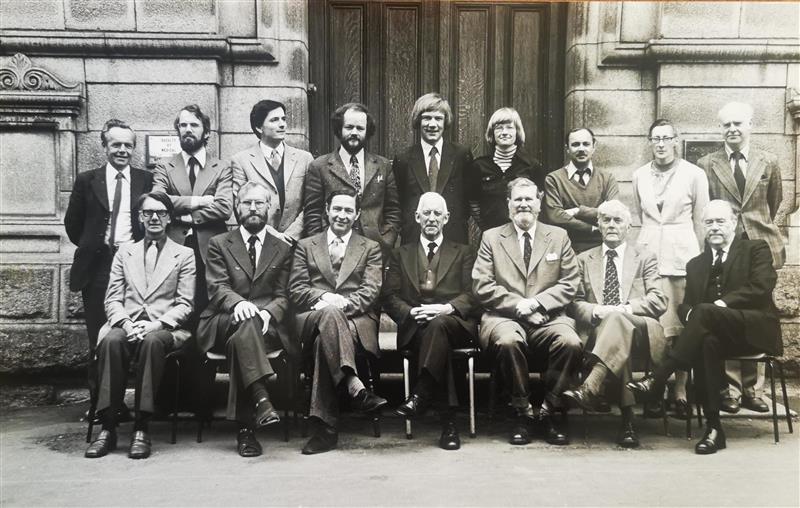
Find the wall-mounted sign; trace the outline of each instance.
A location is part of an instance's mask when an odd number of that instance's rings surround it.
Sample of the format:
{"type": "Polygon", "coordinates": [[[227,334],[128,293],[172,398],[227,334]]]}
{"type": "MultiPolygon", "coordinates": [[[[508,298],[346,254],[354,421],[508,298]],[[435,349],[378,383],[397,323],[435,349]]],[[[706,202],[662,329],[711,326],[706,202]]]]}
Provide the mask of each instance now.
{"type": "Polygon", "coordinates": [[[723,141],[694,140],[684,140],[684,159],[693,164],[697,164],[698,160],[704,156],[719,150],[723,148],[723,141]]]}
{"type": "Polygon", "coordinates": [[[146,135],[146,163],[148,168],[153,168],[160,158],[168,158],[180,152],[181,148],[180,144],[179,137],[175,135],[146,135]]]}

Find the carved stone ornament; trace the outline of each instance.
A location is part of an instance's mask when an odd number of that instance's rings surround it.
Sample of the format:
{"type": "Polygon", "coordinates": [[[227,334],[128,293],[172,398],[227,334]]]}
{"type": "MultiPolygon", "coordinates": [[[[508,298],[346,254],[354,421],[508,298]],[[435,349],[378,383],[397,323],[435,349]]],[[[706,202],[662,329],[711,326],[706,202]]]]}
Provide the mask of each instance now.
{"type": "Polygon", "coordinates": [[[787,91],[788,98],[787,103],[787,108],[790,113],[792,117],[795,121],[800,121],[800,91],[790,87],[787,91]]]}
{"type": "Polygon", "coordinates": [[[67,91],[79,89],[80,84],[74,84],[66,83],[45,69],[33,66],[31,60],[23,54],[17,53],[10,59],[10,63],[8,67],[0,68],[0,90],[35,91],[67,91]]]}

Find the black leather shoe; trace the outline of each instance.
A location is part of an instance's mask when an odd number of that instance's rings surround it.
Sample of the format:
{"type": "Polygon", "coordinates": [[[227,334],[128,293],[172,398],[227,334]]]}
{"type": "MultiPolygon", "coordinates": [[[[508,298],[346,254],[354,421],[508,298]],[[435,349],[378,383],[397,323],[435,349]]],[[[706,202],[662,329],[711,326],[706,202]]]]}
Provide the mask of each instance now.
{"type": "Polygon", "coordinates": [[[676,399],[674,402],[674,407],[673,416],[678,419],[683,420],[690,418],[690,409],[689,405],[687,401],[683,399],[676,399]]]}
{"type": "Polygon", "coordinates": [[[253,430],[248,428],[241,428],[237,435],[237,450],[240,456],[247,458],[260,456],[262,453],[262,447],[257,439],[253,430]]]}
{"type": "Polygon", "coordinates": [[[276,423],[280,422],[280,416],[271,403],[268,398],[262,398],[256,405],[254,418],[258,428],[264,427],[276,423]]]}
{"type": "Polygon", "coordinates": [[[734,414],[739,412],[740,406],[739,402],[736,398],[730,397],[723,397],[720,403],[720,410],[729,413],[734,414]]]}
{"type": "Polygon", "coordinates": [[[375,411],[387,405],[388,404],[387,400],[370,392],[362,388],[352,400],[352,409],[356,411],[367,412],[375,411]]]}
{"type": "Polygon", "coordinates": [[[322,453],[330,451],[336,448],[338,443],[338,433],[335,428],[322,423],[314,434],[309,440],[302,450],[302,454],[306,455],[310,455],[322,453]]]}
{"type": "Polygon", "coordinates": [[[726,448],[726,440],[724,432],[720,429],[711,427],[707,428],[703,437],[695,446],[695,453],[703,455],[712,454],[716,453],[718,450],[726,448]]]}
{"type": "Polygon", "coordinates": [[[540,430],[542,436],[546,442],[552,445],[556,445],[561,446],[569,444],[569,438],[566,432],[562,432],[556,426],[552,416],[548,414],[544,414],[539,417],[538,423],[540,430]]]}
{"type": "Polygon", "coordinates": [[[518,417],[513,428],[508,442],[513,445],[528,445],[531,441],[530,433],[528,429],[528,418],[524,417],[518,417]]]}
{"type": "Polygon", "coordinates": [[[620,429],[617,443],[620,447],[627,448],[638,448],[640,444],[638,437],[631,421],[624,421],[620,429]]]}
{"type": "Polygon", "coordinates": [[[567,390],[563,392],[562,396],[578,407],[586,411],[595,412],[600,400],[595,394],[591,393],[585,385],[581,385],[580,387],[574,390],[567,390]]]}
{"type": "Polygon", "coordinates": [[[146,431],[140,431],[135,431],[131,439],[130,449],[128,455],[129,458],[134,459],[145,459],[149,457],[151,453],[151,441],[146,431]]]}
{"type": "Polygon", "coordinates": [[[416,394],[412,394],[400,405],[394,410],[394,413],[399,416],[407,418],[414,418],[423,415],[429,407],[429,403],[430,402],[416,394]]]}
{"type": "Polygon", "coordinates": [[[117,436],[114,432],[106,430],[101,430],[97,437],[90,445],[85,452],[84,456],[87,458],[99,458],[104,456],[115,449],[117,444],[117,436]]]}
{"type": "Polygon", "coordinates": [[[770,411],[769,407],[764,400],[759,397],[743,397],[741,402],[741,406],[752,411],[762,413],[766,413],[770,411]]]}
{"type": "Polygon", "coordinates": [[[460,449],[460,437],[456,426],[454,422],[447,422],[443,427],[439,442],[440,449],[449,450],[456,450],[460,449]]]}
{"type": "Polygon", "coordinates": [[[663,392],[663,386],[659,386],[656,380],[652,376],[648,376],[638,381],[633,381],[626,384],[627,388],[634,392],[635,397],[643,401],[653,400],[660,397],[663,392]]]}

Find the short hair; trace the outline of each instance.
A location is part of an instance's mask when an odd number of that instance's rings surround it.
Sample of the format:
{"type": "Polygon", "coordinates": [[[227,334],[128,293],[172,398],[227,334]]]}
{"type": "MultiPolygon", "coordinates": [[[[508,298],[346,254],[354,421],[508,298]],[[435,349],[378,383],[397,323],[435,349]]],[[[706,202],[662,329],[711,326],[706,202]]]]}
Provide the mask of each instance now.
{"type": "Polygon", "coordinates": [[[190,113],[200,120],[202,124],[204,137],[203,142],[204,146],[207,143],[211,128],[211,121],[209,116],[205,114],[197,104],[189,104],[181,109],[176,116],[174,122],[174,128],[176,132],[179,132],[179,128],[180,112],[186,111],[190,113]]]}
{"type": "Polygon", "coordinates": [[[654,121],[650,126],[648,132],[648,137],[651,137],[653,132],[654,128],[662,126],[670,126],[672,129],[675,136],[679,136],[678,131],[675,126],[669,119],[659,118],[654,121]]]}
{"type": "Polygon", "coordinates": [[[373,117],[366,106],[360,103],[351,102],[343,105],[336,109],[332,115],[330,120],[332,130],[335,136],[341,141],[342,131],[344,120],[344,116],[347,111],[352,110],[366,114],[367,119],[366,140],[370,139],[374,134],[376,130],[376,125],[373,117]]]}
{"type": "Polygon", "coordinates": [[[449,213],[446,201],[442,195],[436,192],[426,192],[421,195],[418,201],[416,212],[420,212],[422,202],[427,199],[435,199],[440,202],[443,206],[445,213],[449,213]]]}
{"type": "Polygon", "coordinates": [[[241,200],[241,196],[249,190],[253,188],[258,188],[263,189],[265,195],[267,203],[271,203],[271,196],[268,188],[264,185],[255,181],[249,180],[240,187],[235,196],[235,206],[237,209],[241,200]]]}
{"type": "Polygon", "coordinates": [[[593,144],[597,141],[594,133],[589,127],[580,126],[572,129],[567,132],[565,136],[565,145],[569,145],[569,139],[572,134],[581,131],[587,131],[591,136],[593,144]]]}
{"type": "Polygon", "coordinates": [[[429,111],[437,111],[444,114],[444,126],[446,130],[452,125],[453,113],[448,101],[438,93],[428,93],[418,98],[415,103],[410,114],[410,123],[413,130],[418,130],[420,126],[422,114],[429,111]]]}
{"type": "Polygon", "coordinates": [[[512,190],[517,187],[533,187],[536,191],[537,196],[538,198],[539,190],[536,184],[531,180],[525,177],[517,177],[509,182],[507,185],[507,199],[511,197],[512,190]]]}
{"type": "Polygon", "coordinates": [[[727,113],[732,110],[744,112],[752,122],[752,120],[754,113],[753,107],[749,104],[742,102],[733,101],[735,102],[729,102],[722,106],[718,112],[718,119],[721,123],[721,118],[723,115],[723,113],[727,113]]]}
{"type": "Polygon", "coordinates": [[[174,210],[174,206],[170,198],[166,193],[159,191],[153,191],[139,195],[135,203],[135,210],[141,211],[144,203],[147,199],[152,199],[161,203],[164,205],[170,218],[173,218],[174,210]]]}
{"type": "Polygon", "coordinates": [[[252,107],[250,115],[250,123],[251,129],[256,136],[260,139],[261,135],[260,131],[266,118],[268,113],[276,109],[281,108],[286,112],[286,106],[280,102],[272,100],[261,100],[252,107]]]}
{"type": "Polygon", "coordinates": [[[508,107],[504,107],[495,111],[489,119],[485,135],[486,141],[491,145],[495,145],[494,132],[495,126],[499,124],[512,123],[516,129],[516,139],[515,144],[520,146],[524,144],[525,140],[525,131],[519,114],[514,108],[508,107]]]}
{"type": "Polygon", "coordinates": [[[121,120],[112,118],[106,121],[100,133],[100,137],[103,148],[107,146],[107,133],[113,128],[120,128],[129,130],[133,133],[134,137],[134,146],[136,142],[136,134],[134,130],[125,122],[121,120]]]}
{"type": "Polygon", "coordinates": [[[739,214],[737,209],[733,205],[731,202],[724,200],[718,199],[709,201],[703,210],[702,217],[705,217],[708,209],[713,206],[723,206],[729,210],[730,216],[734,221],[734,222],[738,222],[738,218],[739,214]]]}
{"type": "Polygon", "coordinates": [[[330,206],[334,197],[341,195],[349,196],[355,198],[356,211],[360,211],[361,207],[361,196],[352,189],[348,188],[341,188],[333,191],[328,195],[325,201],[327,210],[330,206]]]}
{"type": "Polygon", "coordinates": [[[620,213],[627,221],[630,224],[632,220],[632,216],[630,210],[625,204],[618,200],[614,199],[614,200],[605,201],[599,205],[597,209],[598,219],[600,215],[609,215],[615,213],[620,213]]]}

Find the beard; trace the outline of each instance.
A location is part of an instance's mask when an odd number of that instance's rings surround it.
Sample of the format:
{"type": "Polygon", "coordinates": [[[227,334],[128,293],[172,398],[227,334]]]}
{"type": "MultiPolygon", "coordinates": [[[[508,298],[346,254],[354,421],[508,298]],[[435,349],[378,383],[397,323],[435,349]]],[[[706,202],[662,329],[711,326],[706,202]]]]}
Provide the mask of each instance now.
{"type": "Polygon", "coordinates": [[[199,139],[189,134],[180,137],[180,143],[181,147],[185,152],[190,154],[194,153],[202,147],[204,143],[204,139],[199,139]]]}
{"type": "Polygon", "coordinates": [[[533,226],[537,220],[538,214],[531,211],[525,211],[513,213],[511,218],[514,223],[515,224],[522,229],[526,230],[533,226]]]}
{"type": "Polygon", "coordinates": [[[342,145],[346,151],[352,155],[358,153],[364,146],[365,140],[356,135],[352,135],[340,141],[342,145]]]}
{"type": "Polygon", "coordinates": [[[257,233],[263,229],[266,224],[266,217],[257,213],[253,214],[248,213],[248,214],[241,218],[239,222],[245,229],[252,234],[257,233]]]}

